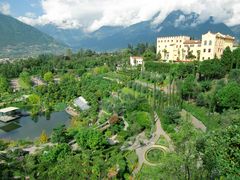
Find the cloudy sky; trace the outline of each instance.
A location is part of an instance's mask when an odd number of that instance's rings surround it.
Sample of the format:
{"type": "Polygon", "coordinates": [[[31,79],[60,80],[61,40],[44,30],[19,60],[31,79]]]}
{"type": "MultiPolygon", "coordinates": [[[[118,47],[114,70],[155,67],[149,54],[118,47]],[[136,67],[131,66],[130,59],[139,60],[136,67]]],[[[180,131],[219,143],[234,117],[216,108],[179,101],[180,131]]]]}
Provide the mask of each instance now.
{"type": "Polygon", "coordinates": [[[118,26],[127,26],[142,21],[150,19],[159,12],[161,12],[155,19],[155,23],[161,22],[168,14],[174,10],[181,10],[186,13],[193,12],[200,14],[199,20],[202,21],[206,20],[210,16],[214,17],[215,22],[223,22],[229,25],[233,25],[240,24],[240,0],[167,0],[169,1],[161,0],[0,0],[0,12],[13,16],[26,23],[32,25],[44,25],[50,23],[52,23],[61,28],[82,28],[87,31],[93,31],[105,25],[118,26]]]}

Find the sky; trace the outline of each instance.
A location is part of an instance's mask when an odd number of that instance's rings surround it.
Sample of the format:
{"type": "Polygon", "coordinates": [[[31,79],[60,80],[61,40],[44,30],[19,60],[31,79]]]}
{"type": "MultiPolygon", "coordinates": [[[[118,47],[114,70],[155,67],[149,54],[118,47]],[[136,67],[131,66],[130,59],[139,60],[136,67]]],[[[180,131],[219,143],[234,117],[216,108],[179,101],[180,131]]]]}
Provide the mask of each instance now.
{"type": "Polygon", "coordinates": [[[211,16],[213,16],[215,22],[223,22],[230,26],[240,24],[240,0],[164,0],[0,0],[0,12],[14,17],[25,23],[32,25],[45,25],[49,23],[53,24],[60,28],[67,29],[81,28],[89,32],[94,31],[103,26],[128,26],[136,23],[154,18],[154,23],[161,23],[167,15],[174,10],[181,10],[186,13],[195,12],[199,14],[199,22],[205,21],[211,16]],[[158,16],[154,16],[158,13],[158,16]]]}

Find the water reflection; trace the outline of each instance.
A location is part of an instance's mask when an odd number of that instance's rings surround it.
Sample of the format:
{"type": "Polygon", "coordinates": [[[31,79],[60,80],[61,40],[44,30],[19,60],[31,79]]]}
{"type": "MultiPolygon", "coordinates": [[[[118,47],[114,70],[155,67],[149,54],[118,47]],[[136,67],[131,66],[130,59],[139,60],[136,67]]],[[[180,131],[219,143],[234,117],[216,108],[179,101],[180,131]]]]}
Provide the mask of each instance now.
{"type": "Polygon", "coordinates": [[[65,112],[56,112],[52,113],[47,113],[40,115],[32,117],[28,116],[22,117],[14,121],[8,123],[4,123],[0,122],[0,138],[15,139],[13,140],[22,139],[26,139],[31,140],[36,138],[40,135],[43,130],[49,135],[50,135],[53,129],[59,126],[64,124],[64,125],[68,126],[70,122],[70,118],[68,114],[65,112]]]}

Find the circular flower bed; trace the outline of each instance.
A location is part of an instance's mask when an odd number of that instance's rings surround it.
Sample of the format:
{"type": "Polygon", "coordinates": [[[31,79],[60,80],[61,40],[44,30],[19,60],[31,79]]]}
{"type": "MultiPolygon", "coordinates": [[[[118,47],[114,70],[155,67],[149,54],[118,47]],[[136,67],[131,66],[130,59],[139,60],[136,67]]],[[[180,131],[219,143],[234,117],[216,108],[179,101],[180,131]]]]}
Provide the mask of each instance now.
{"type": "Polygon", "coordinates": [[[146,160],[149,161],[149,162],[154,164],[159,163],[161,162],[161,158],[164,156],[165,152],[165,150],[161,148],[153,148],[149,149],[146,153],[146,160]]]}

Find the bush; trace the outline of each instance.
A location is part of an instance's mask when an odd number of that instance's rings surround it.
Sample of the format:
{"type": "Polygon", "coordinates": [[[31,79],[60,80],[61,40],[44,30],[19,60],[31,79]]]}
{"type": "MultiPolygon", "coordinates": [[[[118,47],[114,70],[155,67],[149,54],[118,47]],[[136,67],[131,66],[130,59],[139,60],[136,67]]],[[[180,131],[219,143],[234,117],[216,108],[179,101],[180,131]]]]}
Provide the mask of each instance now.
{"type": "Polygon", "coordinates": [[[51,142],[54,143],[66,143],[68,142],[70,138],[68,134],[67,133],[65,125],[63,125],[59,127],[54,129],[52,134],[51,137],[51,142]]]}
{"type": "Polygon", "coordinates": [[[204,95],[205,94],[201,93],[197,96],[196,102],[197,106],[205,106],[205,100],[204,95]]]}
{"type": "Polygon", "coordinates": [[[230,83],[228,84],[224,87],[218,91],[216,96],[218,101],[218,106],[222,107],[223,108],[227,108],[239,109],[240,107],[240,85],[235,82],[234,83],[230,83]]]}
{"type": "Polygon", "coordinates": [[[92,150],[97,149],[101,149],[107,142],[105,138],[101,132],[95,129],[89,128],[82,129],[84,128],[82,128],[76,136],[76,140],[79,146],[84,149],[90,149],[92,150]]]}
{"type": "Polygon", "coordinates": [[[163,112],[163,116],[165,120],[166,123],[169,124],[178,124],[179,121],[181,116],[180,115],[179,111],[180,111],[177,107],[169,106],[171,107],[166,107],[163,112]]]}
{"type": "Polygon", "coordinates": [[[202,91],[205,92],[210,90],[211,88],[211,81],[203,81],[200,83],[202,91]]]}
{"type": "Polygon", "coordinates": [[[169,73],[170,71],[170,69],[171,65],[167,63],[161,63],[155,62],[149,61],[151,62],[147,62],[145,63],[145,67],[146,71],[154,72],[163,73],[169,73]]]}
{"type": "Polygon", "coordinates": [[[234,81],[237,82],[239,85],[240,83],[240,69],[232,69],[229,74],[228,80],[229,79],[230,81],[234,81]]]}

